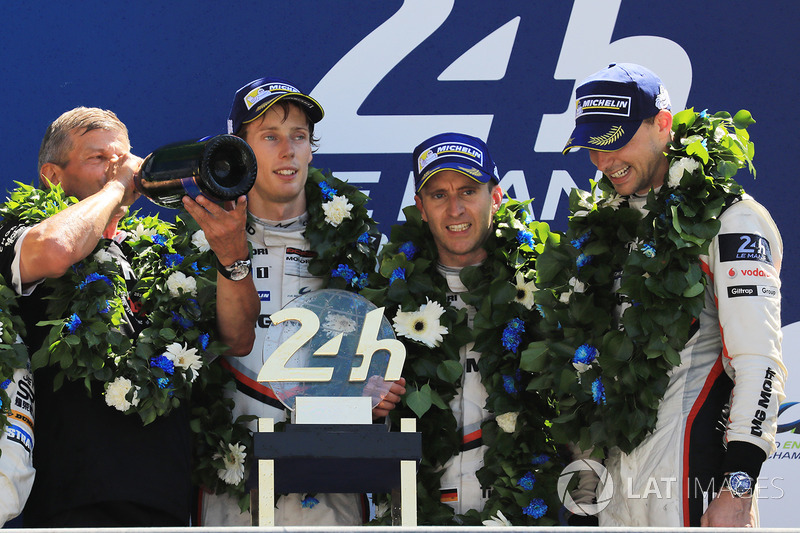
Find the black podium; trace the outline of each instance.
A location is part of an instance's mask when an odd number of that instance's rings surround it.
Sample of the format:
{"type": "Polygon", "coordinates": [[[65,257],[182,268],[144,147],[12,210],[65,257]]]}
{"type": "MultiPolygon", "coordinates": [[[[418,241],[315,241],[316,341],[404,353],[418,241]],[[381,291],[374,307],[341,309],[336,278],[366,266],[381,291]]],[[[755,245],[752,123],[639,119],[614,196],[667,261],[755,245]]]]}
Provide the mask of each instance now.
{"type": "Polygon", "coordinates": [[[421,434],[416,432],[416,419],[402,419],[400,432],[389,432],[383,424],[288,424],[284,432],[273,432],[273,419],[259,419],[259,432],[254,435],[254,456],[259,462],[257,526],[274,526],[274,502],[276,493],[317,493],[400,492],[400,525],[416,526],[416,467],[421,455],[421,434]]]}

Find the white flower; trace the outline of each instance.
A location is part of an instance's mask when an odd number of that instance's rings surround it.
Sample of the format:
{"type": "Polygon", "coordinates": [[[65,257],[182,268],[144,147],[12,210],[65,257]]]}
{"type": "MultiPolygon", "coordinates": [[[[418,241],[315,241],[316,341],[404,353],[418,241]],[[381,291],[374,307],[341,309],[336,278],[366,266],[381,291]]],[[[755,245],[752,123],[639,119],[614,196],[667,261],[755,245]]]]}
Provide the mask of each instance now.
{"type": "Polygon", "coordinates": [[[4,330],[3,329],[3,325],[1,321],[0,324],[0,336],[2,336],[4,330]]]}
{"type": "Polygon", "coordinates": [[[573,293],[583,293],[585,290],[585,284],[577,279],[576,277],[572,277],[568,282],[571,288],[567,291],[563,292],[559,297],[559,300],[561,303],[568,304],[570,298],[573,293]]]}
{"type": "Polygon", "coordinates": [[[574,292],[579,293],[583,293],[585,290],[585,284],[577,279],[576,277],[572,277],[569,281],[569,285],[573,288],[574,292]]]}
{"type": "Polygon", "coordinates": [[[132,382],[126,378],[122,377],[117,377],[114,381],[107,384],[105,394],[105,400],[107,405],[115,408],[123,412],[127,411],[130,407],[138,405],[139,400],[135,391],[131,403],[125,398],[132,387],[132,382]]]}
{"type": "Polygon", "coordinates": [[[516,281],[515,283],[516,291],[515,301],[521,304],[529,310],[532,309],[534,302],[534,292],[536,289],[535,282],[532,280],[526,283],[524,279],[524,275],[519,271],[516,276],[516,281]]]}
{"type": "Polygon", "coordinates": [[[350,212],[353,206],[353,205],[349,203],[346,197],[341,195],[335,195],[332,200],[329,201],[322,204],[322,208],[325,214],[325,221],[336,227],[346,218],[351,218],[350,212]]]}
{"type": "Polygon", "coordinates": [[[691,135],[693,136],[686,137],[681,139],[680,141],[682,145],[686,146],[696,142],[702,142],[703,138],[701,135],[691,135]]]}
{"type": "Polygon", "coordinates": [[[104,250],[100,250],[95,253],[93,257],[96,261],[100,263],[107,262],[113,262],[114,260],[112,255],[108,251],[104,250]]]}
{"type": "Polygon", "coordinates": [[[578,206],[586,209],[582,210],[577,210],[573,215],[573,217],[583,217],[587,216],[594,206],[594,203],[587,200],[588,197],[581,197],[578,201],[578,206]]]}
{"type": "Polygon", "coordinates": [[[579,374],[581,374],[588,370],[591,366],[591,364],[582,363],[578,362],[572,362],[573,366],[575,367],[579,374]]]}
{"type": "Polygon", "coordinates": [[[147,228],[146,230],[142,223],[139,223],[131,232],[133,240],[136,241],[140,240],[142,237],[147,236],[152,237],[157,234],[157,230],[154,228],[147,228]]]}
{"type": "Polygon", "coordinates": [[[610,207],[615,210],[618,210],[625,198],[618,194],[611,194],[611,195],[602,199],[602,205],[605,207],[610,207]]]}
{"type": "Polygon", "coordinates": [[[179,297],[182,290],[184,294],[196,295],[196,282],[194,278],[188,277],[184,274],[180,272],[173,272],[168,278],[166,282],[167,287],[172,297],[179,297]]]}
{"type": "Polygon", "coordinates": [[[724,136],[728,134],[728,130],[721,126],[717,126],[714,131],[713,138],[715,142],[719,142],[724,136]]]}
{"type": "Polygon", "coordinates": [[[691,174],[700,167],[699,162],[692,158],[684,157],[675,161],[674,161],[669,170],[668,186],[673,187],[677,187],[680,183],[685,171],[691,174]]]}
{"type": "Polygon", "coordinates": [[[448,329],[440,324],[439,319],[444,312],[444,308],[437,302],[431,301],[426,296],[426,304],[423,304],[417,312],[405,312],[399,311],[393,320],[393,326],[397,334],[401,335],[416,341],[422,343],[431,348],[435,347],[443,340],[442,336],[448,333],[448,329]]]}
{"type": "Polygon", "coordinates": [[[172,361],[174,365],[182,369],[188,369],[190,372],[190,383],[196,379],[199,370],[203,364],[201,357],[197,355],[197,348],[188,348],[186,344],[172,343],[166,349],[164,356],[172,361]]]}
{"type": "Polygon", "coordinates": [[[482,521],[483,525],[492,527],[496,527],[500,526],[504,527],[508,527],[512,526],[511,522],[503,515],[502,511],[498,510],[495,516],[494,516],[489,519],[482,521]]]}
{"type": "Polygon", "coordinates": [[[353,320],[343,315],[333,313],[329,313],[326,317],[325,322],[322,326],[323,330],[347,334],[356,331],[357,325],[353,320]]]}
{"type": "MultiPolygon", "coordinates": [[[[238,484],[244,477],[245,446],[240,443],[235,444],[228,444],[228,452],[224,456],[218,453],[213,456],[214,459],[222,458],[226,468],[217,469],[217,474],[220,479],[227,484],[232,485],[238,484]]],[[[220,447],[224,448],[224,442],[220,441],[220,447]]]]}
{"type": "Polygon", "coordinates": [[[203,230],[199,230],[193,234],[191,240],[193,245],[201,252],[207,252],[211,250],[210,246],[203,230]]]}
{"type": "Polygon", "coordinates": [[[511,433],[515,432],[516,422],[519,412],[509,412],[497,416],[495,420],[500,428],[507,433],[511,433]]]}

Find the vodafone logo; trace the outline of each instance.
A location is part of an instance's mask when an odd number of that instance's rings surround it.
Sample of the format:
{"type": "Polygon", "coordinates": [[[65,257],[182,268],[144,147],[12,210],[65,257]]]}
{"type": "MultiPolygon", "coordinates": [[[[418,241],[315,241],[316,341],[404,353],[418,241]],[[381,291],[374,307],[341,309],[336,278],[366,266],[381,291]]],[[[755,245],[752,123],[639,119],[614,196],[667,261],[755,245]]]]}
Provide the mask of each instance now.
{"type": "Polygon", "coordinates": [[[743,276],[767,278],[771,277],[767,272],[762,269],[758,268],[752,269],[741,269],[740,271],[743,276]]]}
{"type": "Polygon", "coordinates": [[[747,277],[771,278],[771,275],[762,269],[758,268],[746,269],[738,269],[730,268],[728,272],[729,278],[733,279],[740,275],[747,277]]]}

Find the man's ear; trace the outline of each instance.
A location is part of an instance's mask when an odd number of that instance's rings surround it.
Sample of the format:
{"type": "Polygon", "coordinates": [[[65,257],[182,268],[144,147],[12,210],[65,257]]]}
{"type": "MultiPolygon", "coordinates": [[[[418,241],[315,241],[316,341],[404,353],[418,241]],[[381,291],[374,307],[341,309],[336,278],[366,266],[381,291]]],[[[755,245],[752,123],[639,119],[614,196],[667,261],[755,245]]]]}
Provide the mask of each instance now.
{"type": "Polygon", "coordinates": [[[659,129],[659,133],[664,134],[670,135],[672,128],[673,116],[670,111],[662,109],[658,113],[655,118],[655,122],[659,129]]]}
{"type": "Polygon", "coordinates": [[[428,222],[426,214],[423,205],[422,201],[419,195],[415,194],[414,198],[415,200],[415,204],[417,208],[421,215],[422,220],[426,222],[428,222]]]}
{"type": "Polygon", "coordinates": [[[40,175],[41,184],[43,187],[53,185],[60,183],[60,179],[62,174],[62,169],[56,163],[49,162],[42,165],[40,175]]]}
{"type": "Polygon", "coordinates": [[[492,206],[492,216],[496,213],[500,206],[502,202],[503,197],[503,193],[502,189],[498,184],[491,190],[492,206]]]}

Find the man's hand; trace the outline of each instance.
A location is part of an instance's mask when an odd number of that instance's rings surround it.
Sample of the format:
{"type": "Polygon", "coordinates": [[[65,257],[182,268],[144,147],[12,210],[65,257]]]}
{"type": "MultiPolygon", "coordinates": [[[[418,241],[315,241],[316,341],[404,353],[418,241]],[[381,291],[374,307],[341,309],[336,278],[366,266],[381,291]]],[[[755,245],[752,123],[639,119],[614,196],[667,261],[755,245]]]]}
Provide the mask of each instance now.
{"type": "Polygon", "coordinates": [[[226,203],[226,208],[221,207],[204,196],[200,195],[194,200],[187,196],[182,197],[183,204],[187,211],[197,222],[203,230],[210,246],[222,265],[229,265],[238,260],[246,259],[249,254],[245,231],[247,216],[247,201],[246,196],[242,196],[235,201],[226,203]]]}
{"type": "Polygon", "coordinates": [[[708,507],[701,519],[701,527],[755,527],[756,521],[752,497],[746,497],[736,498],[731,494],[729,490],[721,490],[708,507]]]}
{"type": "Polygon", "coordinates": [[[131,153],[126,153],[121,156],[112,158],[108,163],[106,171],[106,183],[114,181],[118,182],[124,187],[125,191],[121,204],[126,207],[131,205],[138,199],[141,194],[136,190],[134,182],[134,177],[140,168],[143,161],[141,158],[131,153]]]}
{"type": "Polygon", "coordinates": [[[387,393],[383,398],[372,410],[372,415],[373,421],[386,417],[391,410],[395,409],[396,404],[400,402],[400,397],[406,393],[405,386],[406,382],[405,378],[401,378],[393,383],[387,393]]]}

